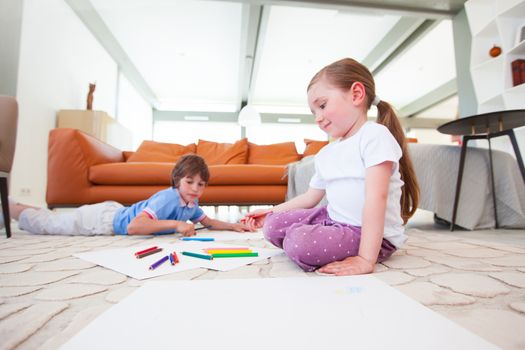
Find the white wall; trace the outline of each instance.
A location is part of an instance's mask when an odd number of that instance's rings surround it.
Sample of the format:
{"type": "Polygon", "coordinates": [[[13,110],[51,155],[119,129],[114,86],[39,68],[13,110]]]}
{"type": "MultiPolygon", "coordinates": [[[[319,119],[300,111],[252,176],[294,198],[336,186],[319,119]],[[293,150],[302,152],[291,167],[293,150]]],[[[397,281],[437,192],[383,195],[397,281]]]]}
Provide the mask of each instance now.
{"type": "Polygon", "coordinates": [[[19,104],[19,125],[16,154],[11,178],[10,193],[19,201],[41,206],[45,205],[45,197],[47,174],[47,144],[49,130],[55,127],[56,112],[61,109],[85,109],[88,83],[96,81],[97,85],[94,97],[94,109],[107,111],[110,115],[114,113],[116,104],[117,65],[89,32],[67,4],[62,0],[25,0],[24,5],[17,92],[17,97],[19,104]]]}
{"type": "Polygon", "coordinates": [[[17,79],[21,28],[21,20],[23,9],[23,2],[19,0],[0,0],[0,88],[0,94],[11,96],[16,96],[17,79]]]}

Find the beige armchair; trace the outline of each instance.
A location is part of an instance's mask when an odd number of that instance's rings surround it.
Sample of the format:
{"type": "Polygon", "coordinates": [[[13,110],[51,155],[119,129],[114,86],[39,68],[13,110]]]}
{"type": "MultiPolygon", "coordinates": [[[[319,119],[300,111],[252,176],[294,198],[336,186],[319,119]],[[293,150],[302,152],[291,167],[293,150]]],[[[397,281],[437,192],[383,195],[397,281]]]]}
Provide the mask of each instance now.
{"type": "Polygon", "coordinates": [[[16,101],[13,97],[0,95],[0,191],[3,216],[5,224],[7,238],[11,237],[10,220],[8,194],[8,177],[12,167],[16,141],[18,113],[18,106],[16,101]]]}

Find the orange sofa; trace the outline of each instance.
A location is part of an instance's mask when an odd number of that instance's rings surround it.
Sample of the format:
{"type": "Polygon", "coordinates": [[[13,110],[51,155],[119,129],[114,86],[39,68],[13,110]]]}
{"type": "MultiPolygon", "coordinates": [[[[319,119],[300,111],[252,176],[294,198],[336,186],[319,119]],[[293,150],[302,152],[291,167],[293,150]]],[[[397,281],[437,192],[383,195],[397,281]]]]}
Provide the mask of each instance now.
{"type": "MultiPolygon", "coordinates": [[[[287,189],[286,164],[302,159],[302,155],[297,153],[294,142],[266,145],[257,145],[243,139],[231,144],[201,140],[196,144],[182,145],[144,141],[136,152],[121,151],[89,135],[75,129],[59,128],[50,131],[48,149],[48,168],[46,200],[49,208],[68,207],[100,202],[107,200],[114,200],[126,205],[145,199],[160,190],[170,186],[170,176],[174,163],[183,153],[197,153],[207,161],[210,171],[210,181],[200,201],[200,205],[234,205],[277,204],[284,201],[287,189]]],[[[304,155],[315,154],[326,142],[306,140],[307,146],[304,155]]]]}

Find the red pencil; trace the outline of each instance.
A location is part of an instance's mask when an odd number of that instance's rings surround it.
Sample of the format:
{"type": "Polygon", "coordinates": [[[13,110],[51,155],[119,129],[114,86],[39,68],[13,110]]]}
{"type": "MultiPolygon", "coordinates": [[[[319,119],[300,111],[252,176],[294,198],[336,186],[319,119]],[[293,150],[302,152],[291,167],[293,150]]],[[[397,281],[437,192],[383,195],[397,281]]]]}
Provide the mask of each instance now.
{"type": "Polygon", "coordinates": [[[162,251],[162,248],[156,248],[156,249],[145,252],[141,254],[137,255],[136,256],[137,259],[141,259],[142,258],[156,253],[162,251]]]}
{"type": "Polygon", "coordinates": [[[179,263],[179,260],[177,255],[175,251],[172,253],[175,263],[179,263]]]}
{"type": "Polygon", "coordinates": [[[144,250],[134,253],[135,256],[137,256],[150,251],[157,249],[157,246],[153,246],[153,247],[148,248],[144,250]]]}

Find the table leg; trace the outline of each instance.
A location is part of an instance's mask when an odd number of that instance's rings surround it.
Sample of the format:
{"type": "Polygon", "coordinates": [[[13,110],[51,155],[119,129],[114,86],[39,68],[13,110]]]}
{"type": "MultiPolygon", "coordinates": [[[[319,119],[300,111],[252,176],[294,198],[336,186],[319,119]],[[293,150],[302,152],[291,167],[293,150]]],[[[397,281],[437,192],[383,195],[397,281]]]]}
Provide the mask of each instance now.
{"type": "Polygon", "coordinates": [[[491,144],[491,140],[490,136],[487,136],[488,143],[489,147],[489,159],[490,171],[490,175],[492,190],[493,203],[494,209],[495,227],[497,230],[498,226],[497,210],[496,201],[496,197],[494,179],[493,161],[492,156],[491,144]]]}
{"type": "Polygon", "coordinates": [[[8,191],[7,178],[5,177],[0,177],[0,196],[2,204],[2,215],[3,215],[6,232],[6,237],[9,238],[11,237],[10,216],[9,212],[8,191]]]}
{"type": "Polygon", "coordinates": [[[460,161],[458,172],[458,176],[457,180],[455,196],[453,208],[452,218],[450,227],[450,231],[454,231],[455,222],[456,218],[458,204],[460,195],[462,179],[465,160],[466,153],[467,149],[467,144],[469,140],[468,136],[463,137],[463,142],[461,150],[460,161]]]}
{"type": "Polygon", "coordinates": [[[524,183],[525,183],[525,169],[522,157],[516,139],[514,131],[512,129],[507,132],[513,147],[518,164],[524,183]]]}

